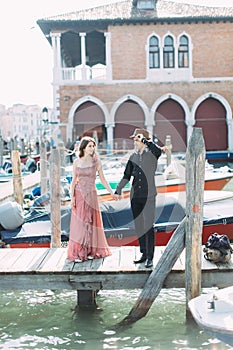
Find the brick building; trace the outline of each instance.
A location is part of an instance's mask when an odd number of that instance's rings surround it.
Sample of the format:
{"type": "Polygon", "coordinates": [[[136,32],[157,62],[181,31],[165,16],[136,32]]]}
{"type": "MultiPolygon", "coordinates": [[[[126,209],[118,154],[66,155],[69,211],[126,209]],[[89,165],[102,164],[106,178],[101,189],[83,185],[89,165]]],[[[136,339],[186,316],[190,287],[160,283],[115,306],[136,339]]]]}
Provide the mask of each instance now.
{"type": "Polygon", "coordinates": [[[126,0],[112,4],[38,20],[37,23],[52,46],[54,54],[54,108],[57,112],[61,133],[64,141],[73,140],[85,134],[95,135],[103,147],[128,147],[128,137],[136,127],[144,127],[163,144],[167,134],[171,135],[173,151],[185,151],[193,127],[202,127],[207,151],[222,150],[233,151],[233,124],[232,120],[233,98],[233,51],[231,43],[233,36],[233,8],[215,8],[177,3],[161,0],[126,0]]]}

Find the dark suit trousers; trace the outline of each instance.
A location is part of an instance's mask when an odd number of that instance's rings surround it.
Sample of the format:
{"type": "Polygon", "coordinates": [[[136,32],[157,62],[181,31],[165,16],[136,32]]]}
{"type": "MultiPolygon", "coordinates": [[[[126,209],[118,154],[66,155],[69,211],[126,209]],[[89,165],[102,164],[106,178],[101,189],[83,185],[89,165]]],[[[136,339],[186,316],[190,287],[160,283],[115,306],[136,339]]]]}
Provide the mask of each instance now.
{"type": "Polygon", "coordinates": [[[141,253],[148,259],[153,259],[154,253],[154,231],[153,227],[155,216],[155,197],[153,196],[148,198],[137,198],[135,197],[131,198],[131,206],[134,219],[135,231],[138,237],[139,244],[141,253]]]}

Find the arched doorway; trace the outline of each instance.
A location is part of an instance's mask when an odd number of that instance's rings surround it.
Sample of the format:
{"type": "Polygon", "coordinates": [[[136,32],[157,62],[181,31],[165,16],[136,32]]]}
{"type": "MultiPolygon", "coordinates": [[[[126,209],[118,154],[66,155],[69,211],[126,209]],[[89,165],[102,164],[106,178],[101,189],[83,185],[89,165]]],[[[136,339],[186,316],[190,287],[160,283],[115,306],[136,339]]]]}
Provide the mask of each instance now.
{"type": "Polygon", "coordinates": [[[84,136],[89,136],[93,137],[97,140],[99,144],[105,147],[106,139],[105,121],[104,115],[102,109],[98,105],[90,101],[88,101],[81,104],[76,110],[74,114],[73,131],[73,140],[78,139],[84,136]]]}
{"type": "Polygon", "coordinates": [[[226,116],[226,110],[222,103],[216,99],[212,98],[207,98],[201,103],[196,110],[195,117],[196,120],[195,127],[200,127],[203,131],[203,135],[205,142],[205,146],[207,151],[218,150],[226,150],[228,146],[227,143],[228,137],[227,133],[228,133],[227,129],[226,116]]]}
{"type": "Polygon", "coordinates": [[[138,104],[138,103],[132,100],[127,100],[120,105],[117,110],[115,116],[114,140],[115,144],[114,147],[120,149],[120,148],[125,149],[129,149],[133,147],[132,141],[128,136],[132,135],[135,128],[145,128],[145,117],[144,113],[142,109],[138,104]]]}
{"type": "Polygon", "coordinates": [[[186,134],[185,115],[184,109],[182,107],[178,102],[170,98],[162,102],[158,107],[155,113],[155,124],[153,132],[155,137],[158,139],[158,145],[164,145],[167,135],[171,135],[172,151],[178,151],[183,152],[186,150],[187,140],[186,134]]]}

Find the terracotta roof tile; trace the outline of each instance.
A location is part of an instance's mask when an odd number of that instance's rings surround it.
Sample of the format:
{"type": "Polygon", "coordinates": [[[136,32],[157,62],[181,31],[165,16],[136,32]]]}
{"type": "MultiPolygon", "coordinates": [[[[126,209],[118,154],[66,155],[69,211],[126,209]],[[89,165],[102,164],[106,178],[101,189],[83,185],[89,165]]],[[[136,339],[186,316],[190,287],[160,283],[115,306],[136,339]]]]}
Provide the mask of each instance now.
{"type": "Polygon", "coordinates": [[[77,21],[112,20],[126,20],[156,18],[165,18],[205,17],[209,18],[220,17],[233,17],[233,7],[229,8],[225,7],[211,7],[177,3],[171,1],[161,0],[157,0],[156,10],[145,11],[134,8],[133,9],[132,0],[125,1],[121,1],[107,5],[95,7],[91,9],[87,9],[45,18],[43,18],[43,21],[77,21]]]}

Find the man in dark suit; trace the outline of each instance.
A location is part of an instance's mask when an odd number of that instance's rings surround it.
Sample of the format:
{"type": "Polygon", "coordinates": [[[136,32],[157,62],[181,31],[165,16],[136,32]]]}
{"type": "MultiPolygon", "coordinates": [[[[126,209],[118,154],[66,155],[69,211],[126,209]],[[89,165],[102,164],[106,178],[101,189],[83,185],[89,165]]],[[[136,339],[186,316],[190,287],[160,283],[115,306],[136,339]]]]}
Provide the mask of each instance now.
{"type": "Polygon", "coordinates": [[[134,261],[135,264],[145,262],[145,266],[149,268],[149,267],[153,266],[154,246],[154,231],[153,227],[155,216],[155,199],[157,193],[155,183],[155,172],[157,168],[157,162],[162,152],[166,152],[166,147],[160,147],[152,141],[147,130],[143,129],[136,129],[131,137],[134,141],[135,149],[134,153],[130,157],[125,168],[124,174],[116,189],[115,193],[121,197],[121,192],[124,187],[130,180],[133,177],[130,196],[131,202],[131,206],[134,219],[135,230],[138,237],[140,247],[140,251],[142,254],[139,260],[134,261]]]}

